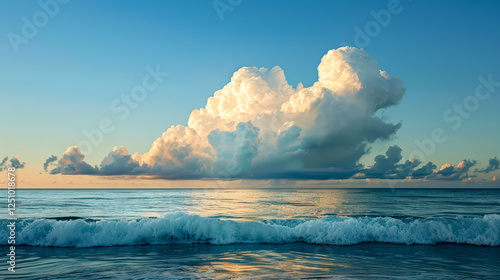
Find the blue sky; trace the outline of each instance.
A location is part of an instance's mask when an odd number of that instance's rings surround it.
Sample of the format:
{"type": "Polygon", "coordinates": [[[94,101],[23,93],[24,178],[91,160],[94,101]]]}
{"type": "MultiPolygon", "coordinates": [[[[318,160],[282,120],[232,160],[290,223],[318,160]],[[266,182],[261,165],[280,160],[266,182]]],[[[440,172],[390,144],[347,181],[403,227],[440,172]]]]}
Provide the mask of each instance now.
{"type": "MultiPolygon", "coordinates": [[[[385,9],[390,1],[243,1],[224,13],[222,22],[212,1],[73,1],[61,6],[55,16],[15,53],[8,38],[10,32],[22,34],[23,17],[30,19],[41,8],[36,1],[1,1],[0,6],[1,19],[0,32],[4,36],[0,43],[1,110],[4,114],[0,155],[10,156],[19,155],[37,173],[48,156],[60,154],[83,138],[81,130],[95,128],[101,118],[108,117],[115,121],[116,131],[105,136],[103,144],[86,157],[87,161],[97,165],[114,146],[125,146],[131,153],[148,151],[153,141],[172,125],[185,124],[191,111],[205,106],[207,98],[227,84],[235,71],[244,66],[271,68],[277,64],[282,68],[290,85],[295,86],[300,82],[309,87],[317,80],[317,67],[324,54],[345,44],[355,47],[355,26],[364,29],[374,18],[372,13],[385,9]],[[123,121],[110,111],[110,103],[140,83],[146,72],[145,67],[158,65],[170,75],[123,121]]],[[[369,166],[377,154],[383,154],[388,146],[396,144],[402,148],[403,159],[415,148],[414,140],[427,138],[436,126],[444,129],[449,138],[428,159],[439,165],[449,162],[455,164],[466,158],[478,160],[480,166],[486,165],[490,157],[499,156],[500,131],[498,127],[498,109],[500,89],[487,100],[455,131],[442,118],[443,113],[472,94],[479,83],[477,77],[492,75],[494,80],[500,80],[500,37],[495,30],[500,24],[500,4],[492,1],[400,1],[402,12],[392,15],[390,22],[363,49],[380,63],[380,68],[404,81],[406,93],[400,104],[382,112],[390,121],[403,123],[393,140],[374,143],[371,152],[360,161],[369,166]]]]}

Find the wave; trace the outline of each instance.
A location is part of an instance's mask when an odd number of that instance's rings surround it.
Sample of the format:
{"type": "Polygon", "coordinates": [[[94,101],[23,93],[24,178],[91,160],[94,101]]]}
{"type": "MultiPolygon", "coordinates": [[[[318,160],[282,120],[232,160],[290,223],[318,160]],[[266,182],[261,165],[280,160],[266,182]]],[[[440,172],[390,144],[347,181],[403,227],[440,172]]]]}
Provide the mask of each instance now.
{"type": "MultiPolygon", "coordinates": [[[[382,217],[337,217],[331,216],[314,220],[291,219],[283,220],[251,221],[235,221],[204,217],[180,212],[170,214],[154,219],[146,218],[135,220],[108,220],[92,221],[81,219],[60,220],[44,219],[16,221],[16,245],[71,247],[79,247],[187,243],[231,244],[244,243],[280,243],[303,242],[315,244],[350,245],[367,242],[402,244],[428,244],[449,243],[494,246],[500,246],[500,215],[494,214],[477,217],[466,217],[425,219],[382,217]]],[[[7,226],[10,221],[0,220],[0,236],[8,236],[9,230],[7,226]]],[[[7,240],[2,238],[1,245],[7,245],[7,240]]]]}

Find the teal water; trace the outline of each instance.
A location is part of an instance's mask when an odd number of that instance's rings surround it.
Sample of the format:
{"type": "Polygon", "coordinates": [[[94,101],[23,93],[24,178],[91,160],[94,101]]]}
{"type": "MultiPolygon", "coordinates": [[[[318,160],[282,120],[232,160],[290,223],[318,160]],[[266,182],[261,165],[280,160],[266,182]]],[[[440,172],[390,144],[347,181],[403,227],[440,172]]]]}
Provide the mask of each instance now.
{"type": "MultiPolygon", "coordinates": [[[[294,279],[298,278],[379,279],[500,279],[500,190],[430,190],[344,189],[301,190],[285,189],[247,190],[201,189],[179,190],[123,190],[18,190],[17,271],[13,273],[7,271],[7,264],[0,272],[0,276],[9,279],[188,279],[294,279]]],[[[7,236],[6,215],[2,212],[0,234],[7,236]]],[[[0,246],[7,254],[7,246],[0,246]]]]}

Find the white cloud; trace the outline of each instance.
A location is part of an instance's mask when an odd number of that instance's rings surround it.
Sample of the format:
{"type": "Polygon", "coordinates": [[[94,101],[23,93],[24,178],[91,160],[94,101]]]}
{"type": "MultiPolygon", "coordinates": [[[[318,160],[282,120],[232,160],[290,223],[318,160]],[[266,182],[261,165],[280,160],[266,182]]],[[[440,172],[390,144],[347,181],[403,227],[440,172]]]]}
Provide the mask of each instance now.
{"type": "Polygon", "coordinates": [[[359,159],[367,152],[370,142],[389,139],[400,128],[400,124],[392,124],[374,116],[378,110],[396,105],[404,95],[405,89],[402,81],[380,70],[377,61],[366,54],[365,50],[349,47],[343,47],[336,50],[330,50],[322,59],[318,68],[319,78],[311,87],[304,88],[300,85],[295,89],[287,83],[283,70],[277,66],[269,70],[264,68],[244,67],[235,72],[229,83],[209,98],[205,107],[191,112],[187,126],[172,126],[157,139],[148,153],[131,155],[124,147],[116,148],[102,161],[100,168],[94,168],[85,163],[78,147],[70,147],[57,162],[57,166],[51,173],[120,175],[125,174],[135,175],[147,174],[169,179],[206,178],[303,178],[316,179],[349,178],[360,170],[359,159]]]}

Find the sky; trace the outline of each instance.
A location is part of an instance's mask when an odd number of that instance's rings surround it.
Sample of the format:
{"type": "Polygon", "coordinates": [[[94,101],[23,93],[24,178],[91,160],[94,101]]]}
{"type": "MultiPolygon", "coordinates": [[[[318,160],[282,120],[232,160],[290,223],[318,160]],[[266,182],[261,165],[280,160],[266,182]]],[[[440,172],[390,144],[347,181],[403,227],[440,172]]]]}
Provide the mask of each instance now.
{"type": "Polygon", "coordinates": [[[493,1],[228,1],[12,1],[0,2],[0,78],[1,110],[4,114],[3,128],[0,132],[0,160],[7,157],[0,170],[10,165],[17,165],[22,187],[75,187],[166,186],[205,185],[207,179],[234,179],[235,184],[266,185],[271,181],[287,185],[385,184],[411,185],[484,184],[497,185],[500,132],[498,124],[500,45],[498,32],[500,4],[493,1]],[[192,110],[207,108],[207,99],[220,90],[221,94],[206,113],[194,114],[192,122],[188,124],[192,110]],[[130,100],[131,93],[141,87],[146,91],[136,100],[130,100]]]}

